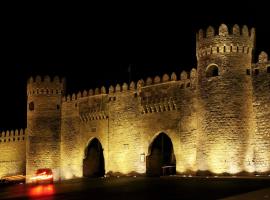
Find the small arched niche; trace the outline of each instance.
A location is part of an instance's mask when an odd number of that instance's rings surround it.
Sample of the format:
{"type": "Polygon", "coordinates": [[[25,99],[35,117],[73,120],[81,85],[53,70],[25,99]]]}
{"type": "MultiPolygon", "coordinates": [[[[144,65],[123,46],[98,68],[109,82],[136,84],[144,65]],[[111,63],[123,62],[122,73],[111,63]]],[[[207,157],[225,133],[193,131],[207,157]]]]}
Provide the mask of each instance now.
{"type": "Polygon", "coordinates": [[[214,77],[219,76],[219,69],[217,65],[215,64],[210,64],[206,69],[206,77],[214,77]]]}

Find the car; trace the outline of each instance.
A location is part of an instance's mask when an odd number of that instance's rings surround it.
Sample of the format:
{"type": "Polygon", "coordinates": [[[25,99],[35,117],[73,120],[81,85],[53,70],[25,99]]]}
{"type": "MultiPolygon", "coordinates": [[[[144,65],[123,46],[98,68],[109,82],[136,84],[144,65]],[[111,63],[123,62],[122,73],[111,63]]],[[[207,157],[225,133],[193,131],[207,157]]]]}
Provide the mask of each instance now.
{"type": "Polygon", "coordinates": [[[32,184],[33,183],[53,183],[53,173],[51,169],[47,168],[41,168],[43,169],[38,169],[35,174],[35,176],[31,177],[32,184]]]}

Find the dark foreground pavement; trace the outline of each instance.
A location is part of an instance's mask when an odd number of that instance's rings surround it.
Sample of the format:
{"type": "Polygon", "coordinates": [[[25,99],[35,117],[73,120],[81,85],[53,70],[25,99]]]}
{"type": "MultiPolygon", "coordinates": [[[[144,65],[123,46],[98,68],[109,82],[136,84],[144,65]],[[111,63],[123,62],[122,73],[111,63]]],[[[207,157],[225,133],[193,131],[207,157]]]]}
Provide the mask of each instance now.
{"type": "Polygon", "coordinates": [[[121,177],[119,178],[79,179],[55,184],[33,185],[21,184],[23,185],[4,186],[0,186],[0,199],[31,199],[54,200],[63,199],[67,200],[76,199],[96,199],[100,200],[105,199],[114,200],[129,199],[127,200],[138,199],[190,199],[219,199],[269,187],[270,187],[270,179],[266,178],[222,178],[174,177],[148,178],[142,177],[121,177]]]}

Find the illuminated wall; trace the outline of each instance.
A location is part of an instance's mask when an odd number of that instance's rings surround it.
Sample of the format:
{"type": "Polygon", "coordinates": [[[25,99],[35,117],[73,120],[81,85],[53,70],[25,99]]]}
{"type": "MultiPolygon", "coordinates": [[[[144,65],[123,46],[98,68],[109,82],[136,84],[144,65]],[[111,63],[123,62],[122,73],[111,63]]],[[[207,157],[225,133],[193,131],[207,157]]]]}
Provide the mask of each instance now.
{"type": "Polygon", "coordinates": [[[204,165],[204,169],[218,174],[223,173],[228,173],[233,174],[241,172],[245,169],[247,160],[253,160],[245,155],[249,150],[254,131],[254,116],[252,104],[252,76],[246,72],[251,71],[252,55],[255,34],[254,29],[249,30],[245,25],[241,30],[237,24],[229,31],[226,25],[222,24],[216,32],[211,26],[206,31],[200,30],[197,36],[198,83],[198,89],[200,116],[200,130],[201,134],[200,139],[205,140],[198,148],[201,160],[197,162],[204,165]],[[215,67],[217,71],[213,75],[215,67]]]}
{"type": "Polygon", "coordinates": [[[270,154],[269,150],[270,146],[270,63],[267,55],[264,51],[259,55],[259,59],[258,63],[253,65],[253,75],[254,73],[253,80],[253,102],[255,114],[256,122],[256,126],[254,138],[255,140],[254,154],[255,158],[254,160],[255,166],[255,171],[263,173],[270,171],[270,154]]]}
{"type": "Polygon", "coordinates": [[[27,177],[31,176],[37,168],[53,168],[57,178],[70,179],[83,176],[83,161],[86,155],[85,151],[93,138],[97,138],[102,145],[105,163],[105,172],[109,175],[133,175],[146,173],[146,160],[151,152],[149,148],[155,137],[162,132],[168,135],[172,142],[176,163],[176,172],[183,174],[193,174],[208,173],[215,174],[270,173],[270,122],[270,62],[266,53],[262,52],[257,63],[252,63],[255,37],[255,30],[236,25],[229,29],[224,23],[217,30],[209,26],[206,31],[200,30],[197,35],[196,52],[198,64],[196,69],[186,72],[167,74],[135,82],[119,84],[115,86],[96,88],[70,95],[65,95],[65,87],[64,80],[60,81],[57,77],[52,80],[47,76],[43,79],[39,77],[29,79],[27,90],[28,99],[27,112],[27,136],[24,141],[12,142],[7,142],[8,136],[1,136],[0,151],[0,175],[6,175],[11,172],[15,174],[24,172],[25,165],[27,177]]]}
{"type": "Polygon", "coordinates": [[[85,151],[88,145],[93,138],[97,138],[102,145],[105,162],[105,169],[107,169],[108,161],[107,148],[108,150],[108,120],[101,106],[104,106],[102,102],[106,100],[106,95],[100,95],[89,97],[82,96],[75,101],[75,94],[72,101],[72,97],[66,101],[62,103],[63,108],[61,124],[62,124],[61,145],[61,175],[63,179],[68,179],[78,177],[82,177],[83,161],[85,157],[85,151]],[[99,106],[95,104],[100,102],[100,106],[99,106]]]}
{"type": "Polygon", "coordinates": [[[69,95],[63,98],[62,124],[61,163],[63,178],[82,177],[82,162],[87,142],[93,138],[98,138],[103,147],[106,174],[146,174],[146,158],[150,152],[149,147],[155,137],[162,132],[166,133],[172,141],[176,160],[176,173],[197,174],[203,173],[222,174],[269,172],[269,155],[268,150],[270,145],[269,134],[269,62],[266,53],[261,54],[257,64],[252,64],[252,56],[255,33],[254,29],[248,29],[245,25],[241,28],[236,25],[229,30],[223,23],[217,31],[210,27],[205,31],[200,30],[197,36],[197,51],[198,67],[189,72],[173,73],[169,75],[165,74],[161,77],[148,78],[134,83],[111,86],[107,92],[104,87],[69,95]],[[217,68],[217,73],[213,70],[217,68]]]}
{"type": "Polygon", "coordinates": [[[196,70],[194,69],[189,73],[185,72],[179,73],[180,80],[176,79],[177,75],[174,72],[170,77],[166,74],[162,77],[148,78],[145,83],[141,79],[136,85],[132,82],[129,86],[125,84],[110,87],[108,92],[104,91],[104,88],[86,91],[63,98],[62,108],[61,135],[61,158],[62,178],[65,179],[82,176],[82,167],[85,150],[89,141],[93,138],[97,138],[102,145],[105,161],[105,170],[107,174],[127,174],[131,175],[140,174],[145,174],[146,170],[146,157],[150,154],[149,146],[157,134],[164,132],[171,138],[174,148],[174,152],[177,162],[177,171],[181,172],[188,171],[196,172],[196,148],[198,135],[197,124],[197,106],[198,102],[196,96],[196,70]]]}
{"type": "MultiPolygon", "coordinates": [[[[80,149],[72,147],[62,147],[62,151],[64,155],[67,148],[83,157],[86,146],[85,142],[89,138],[98,137],[104,149],[106,173],[120,173],[125,174],[140,173],[144,174],[146,170],[145,158],[150,154],[149,146],[157,134],[164,132],[171,138],[176,158],[176,167],[177,173],[195,173],[205,171],[216,174],[235,174],[245,172],[251,173],[269,171],[268,139],[269,131],[269,83],[268,58],[259,58],[261,64],[252,64],[252,56],[255,33],[254,29],[248,29],[245,25],[241,28],[235,24],[230,31],[224,23],[217,31],[210,27],[205,32],[201,30],[197,36],[197,53],[198,65],[196,69],[178,74],[172,73],[169,77],[166,73],[161,77],[148,78],[135,83],[111,86],[107,92],[104,87],[68,96],[63,99],[64,103],[73,107],[76,103],[78,107],[76,113],[76,118],[71,117],[69,125],[76,121],[73,132],[83,138],[80,149]],[[261,68],[259,76],[255,76],[257,68],[261,68]],[[219,69],[215,77],[214,71],[208,71],[215,68],[219,69]]],[[[72,134],[65,132],[66,127],[62,127],[62,134],[68,137],[72,134]]],[[[77,172],[81,172],[81,157],[77,166],[77,172]]],[[[63,163],[67,163],[67,158],[63,157],[63,163]]],[[[69,139],[71,145],[75,142],[69,139]]]]}
{"type": "Polygon", "coordinates": [[[38,75],[35,79],[31,78],[28,80],[27,89],[27,129],[26,152],[26,178],[28,183],[31,176],[35,175],[37,169],[44,168],[51,168],[53,171],[55,180],[58,180],[60,171],[60,151],[61,107],[61,102],[65,87],[65,80],[63,79],[60,80],[57,76],[51,80],[49,76],[42,78],[38,75]]]}
{"type": "Polygon", "coordinates": [[[26,168],[26,164],[25,153],[26,153],[25,148],[26,131],[22,130],[8,131],[0,133],[0,180],[2,176],[15,175],[25,175],[26,171],[25,166],[26,168]]]}

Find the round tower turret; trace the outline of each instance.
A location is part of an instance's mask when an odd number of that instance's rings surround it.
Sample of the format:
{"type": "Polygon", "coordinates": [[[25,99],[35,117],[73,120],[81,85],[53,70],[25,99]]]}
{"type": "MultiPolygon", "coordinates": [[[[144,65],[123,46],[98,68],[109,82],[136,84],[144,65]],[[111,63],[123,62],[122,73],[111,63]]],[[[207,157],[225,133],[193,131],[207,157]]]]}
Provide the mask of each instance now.
{"type": "Polygon", "coordinates": [[[45,168],[49,168],[53,170],[54,176],[54,180],[57,180],[59,175],[60,161],[60,133],[61,105],[62,95],[64,95],[65,89],[65,80],[63,79],[60,80],[57,76],[51,80],[49,76],[45,76],[43,80],[39,75],[34,80],[32,77],[28,80],[27,87],[27,130],[28,134],[26,154],[26,168],[27,182],[30,182],[30,177],[34,175],[37,169],[45,168]]]}
{"type": "Polygon", "coordinates": [[[217,30],[210,26],[206,31],[200,30],[197,35],[196,51],[198,76],[198,91],[200,102],[200,124],[201,140],[202,142],[198,151],[198,168],[201,170],[207,170],[216,174],[225,173],[233,174],[245,171],[251,172],[253,169],[252,162],[252,149],[250,149],[250,145],[253,132],[252,117],[252,87],[250,75],[251,71],[252,57],[255,39],[255,28],[249,30],[246,25],[241,28],[235,24],[230,30],[225,24],[221,24],[217,30]]]}
{"type": "Polygon", "coordinates": [[[224,23],[219,26],[218,32],[211,26],[208,27],[206,31],[200,30],[196,37],[196,53],[198,65],[198,69],[199,81],[206,78],[206,79],[213,73],[212,75],[229,76],[237,74],[246,75],[247,70],[251,68],[252,58],[252,54],[254,46],[255,40],[255,29],[253,28],[249,30],[247,26],[244,25],[240,31],[239,25],[234,25],[230,31],[224,23]],[[217,68],[211,67],[212,65],[217,66],[217,68]]]}

